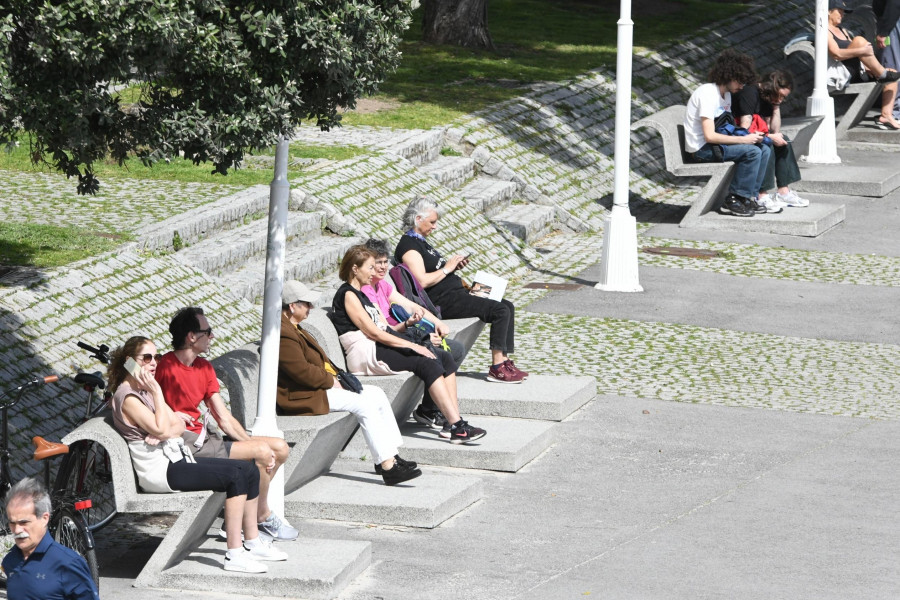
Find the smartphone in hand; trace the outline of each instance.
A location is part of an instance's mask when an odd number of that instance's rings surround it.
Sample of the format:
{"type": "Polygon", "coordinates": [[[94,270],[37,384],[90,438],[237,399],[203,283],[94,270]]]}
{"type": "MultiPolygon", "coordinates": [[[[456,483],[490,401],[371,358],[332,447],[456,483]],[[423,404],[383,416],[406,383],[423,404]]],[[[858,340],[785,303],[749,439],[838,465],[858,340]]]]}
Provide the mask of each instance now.
{"type": "Polygon", "coordinates": [[[128,357],[126,360],[124,365],[126,370],[134,377],[137,379],[141,371],[141,368],[134,359],[133,357],[128,357]]]}

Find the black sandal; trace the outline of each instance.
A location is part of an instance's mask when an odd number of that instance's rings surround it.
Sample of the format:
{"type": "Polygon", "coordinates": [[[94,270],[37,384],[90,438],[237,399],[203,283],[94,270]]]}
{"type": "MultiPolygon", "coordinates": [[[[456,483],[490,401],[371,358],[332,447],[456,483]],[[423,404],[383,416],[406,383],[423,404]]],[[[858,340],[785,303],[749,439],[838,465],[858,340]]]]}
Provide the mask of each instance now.
{"type": "Polygon", "coordinates": [[[900,127],[896,127],[891,124],[882,122],[880,119],[882,117],[878,116],[873,120],[875,125],[878,129],[886,131],[893,131],[900,130],[900,127]]]}

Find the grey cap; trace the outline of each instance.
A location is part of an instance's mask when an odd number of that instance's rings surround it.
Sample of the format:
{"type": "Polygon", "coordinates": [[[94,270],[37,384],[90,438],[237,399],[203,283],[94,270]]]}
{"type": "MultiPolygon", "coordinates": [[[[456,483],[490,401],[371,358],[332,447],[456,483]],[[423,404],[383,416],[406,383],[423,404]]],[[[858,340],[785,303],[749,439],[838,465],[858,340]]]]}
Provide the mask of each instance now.
{"type": "Polygon", "coordinates": [[[296,280],[292,280],[284,283],[282,295],[282,304],[296,303],[301,301],[310,303],[314,305],[321,296],[321,292],[309,288],[301,282],[296,280]]]}

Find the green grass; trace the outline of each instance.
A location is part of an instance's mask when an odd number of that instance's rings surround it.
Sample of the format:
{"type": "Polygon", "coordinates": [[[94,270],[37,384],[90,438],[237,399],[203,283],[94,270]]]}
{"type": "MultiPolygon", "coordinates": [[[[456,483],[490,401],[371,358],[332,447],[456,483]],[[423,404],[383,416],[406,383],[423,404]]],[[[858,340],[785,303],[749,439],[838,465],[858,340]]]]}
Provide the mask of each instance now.
{"type": "Polygon", "coordinates": [[[114,249],[128,239],[126,236],[106,236],[75,228],[32,224],[0,223],[0,265],[11,265],[49,268],[64,265],[96,254],[114,249]]]}
{"type": "MultiPolygon", "coordinates": [[[[540,81],[562,81],[599,66],[615,66],[619,2],[606,0],[563,1],[545,0],[489,0],[488,5],[488,24],[496,48],[494,52],[423,44],[420,32],[421,10],[417,12],[401,46],[403,60],[397,71],[384,81],[375,99],[399,101],[400,107],[365,114],[352,111],[344,115],[343,124],[417,128],[426,128],[447,123],[464,115],[522,94],[525,85],[540,81]]],[[[747,9],[747,5],[706,0],[670,0],[657,3],[652,10],[633,10],[635,46],[655,48],[696,33],[697,24],[730,18],[747,9]]]]}

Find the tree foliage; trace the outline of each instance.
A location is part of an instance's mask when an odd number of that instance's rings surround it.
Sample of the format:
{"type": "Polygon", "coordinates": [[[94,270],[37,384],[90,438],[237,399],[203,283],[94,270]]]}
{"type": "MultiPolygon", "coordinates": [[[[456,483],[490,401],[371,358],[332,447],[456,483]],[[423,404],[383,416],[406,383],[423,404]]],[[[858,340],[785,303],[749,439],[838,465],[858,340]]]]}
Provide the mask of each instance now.
{"type": "Polygon", "coordinates": [[[400,35],[409,23],[413,0],[0,0],[0,139],[8,141],[29,132],[33,162],[46,161],[65,174],[79,178],[78,192],[94,193],[98,186],[90,165],[109,156],[121,163],[132,152],[148,163],[180,155],[197,163],[210,161],[221,174],[240,163],[245,151],[271,146],[279,136],[289,134],[302,120],[314,120],[324,129],[339,123],[338,107],[354,108],[357,98],[374,92],[378,83],[398,65],[400,35]],[[139,99],[131,105],[124,105],[117,91],[129,84],[139,85],[139,99]]]}

